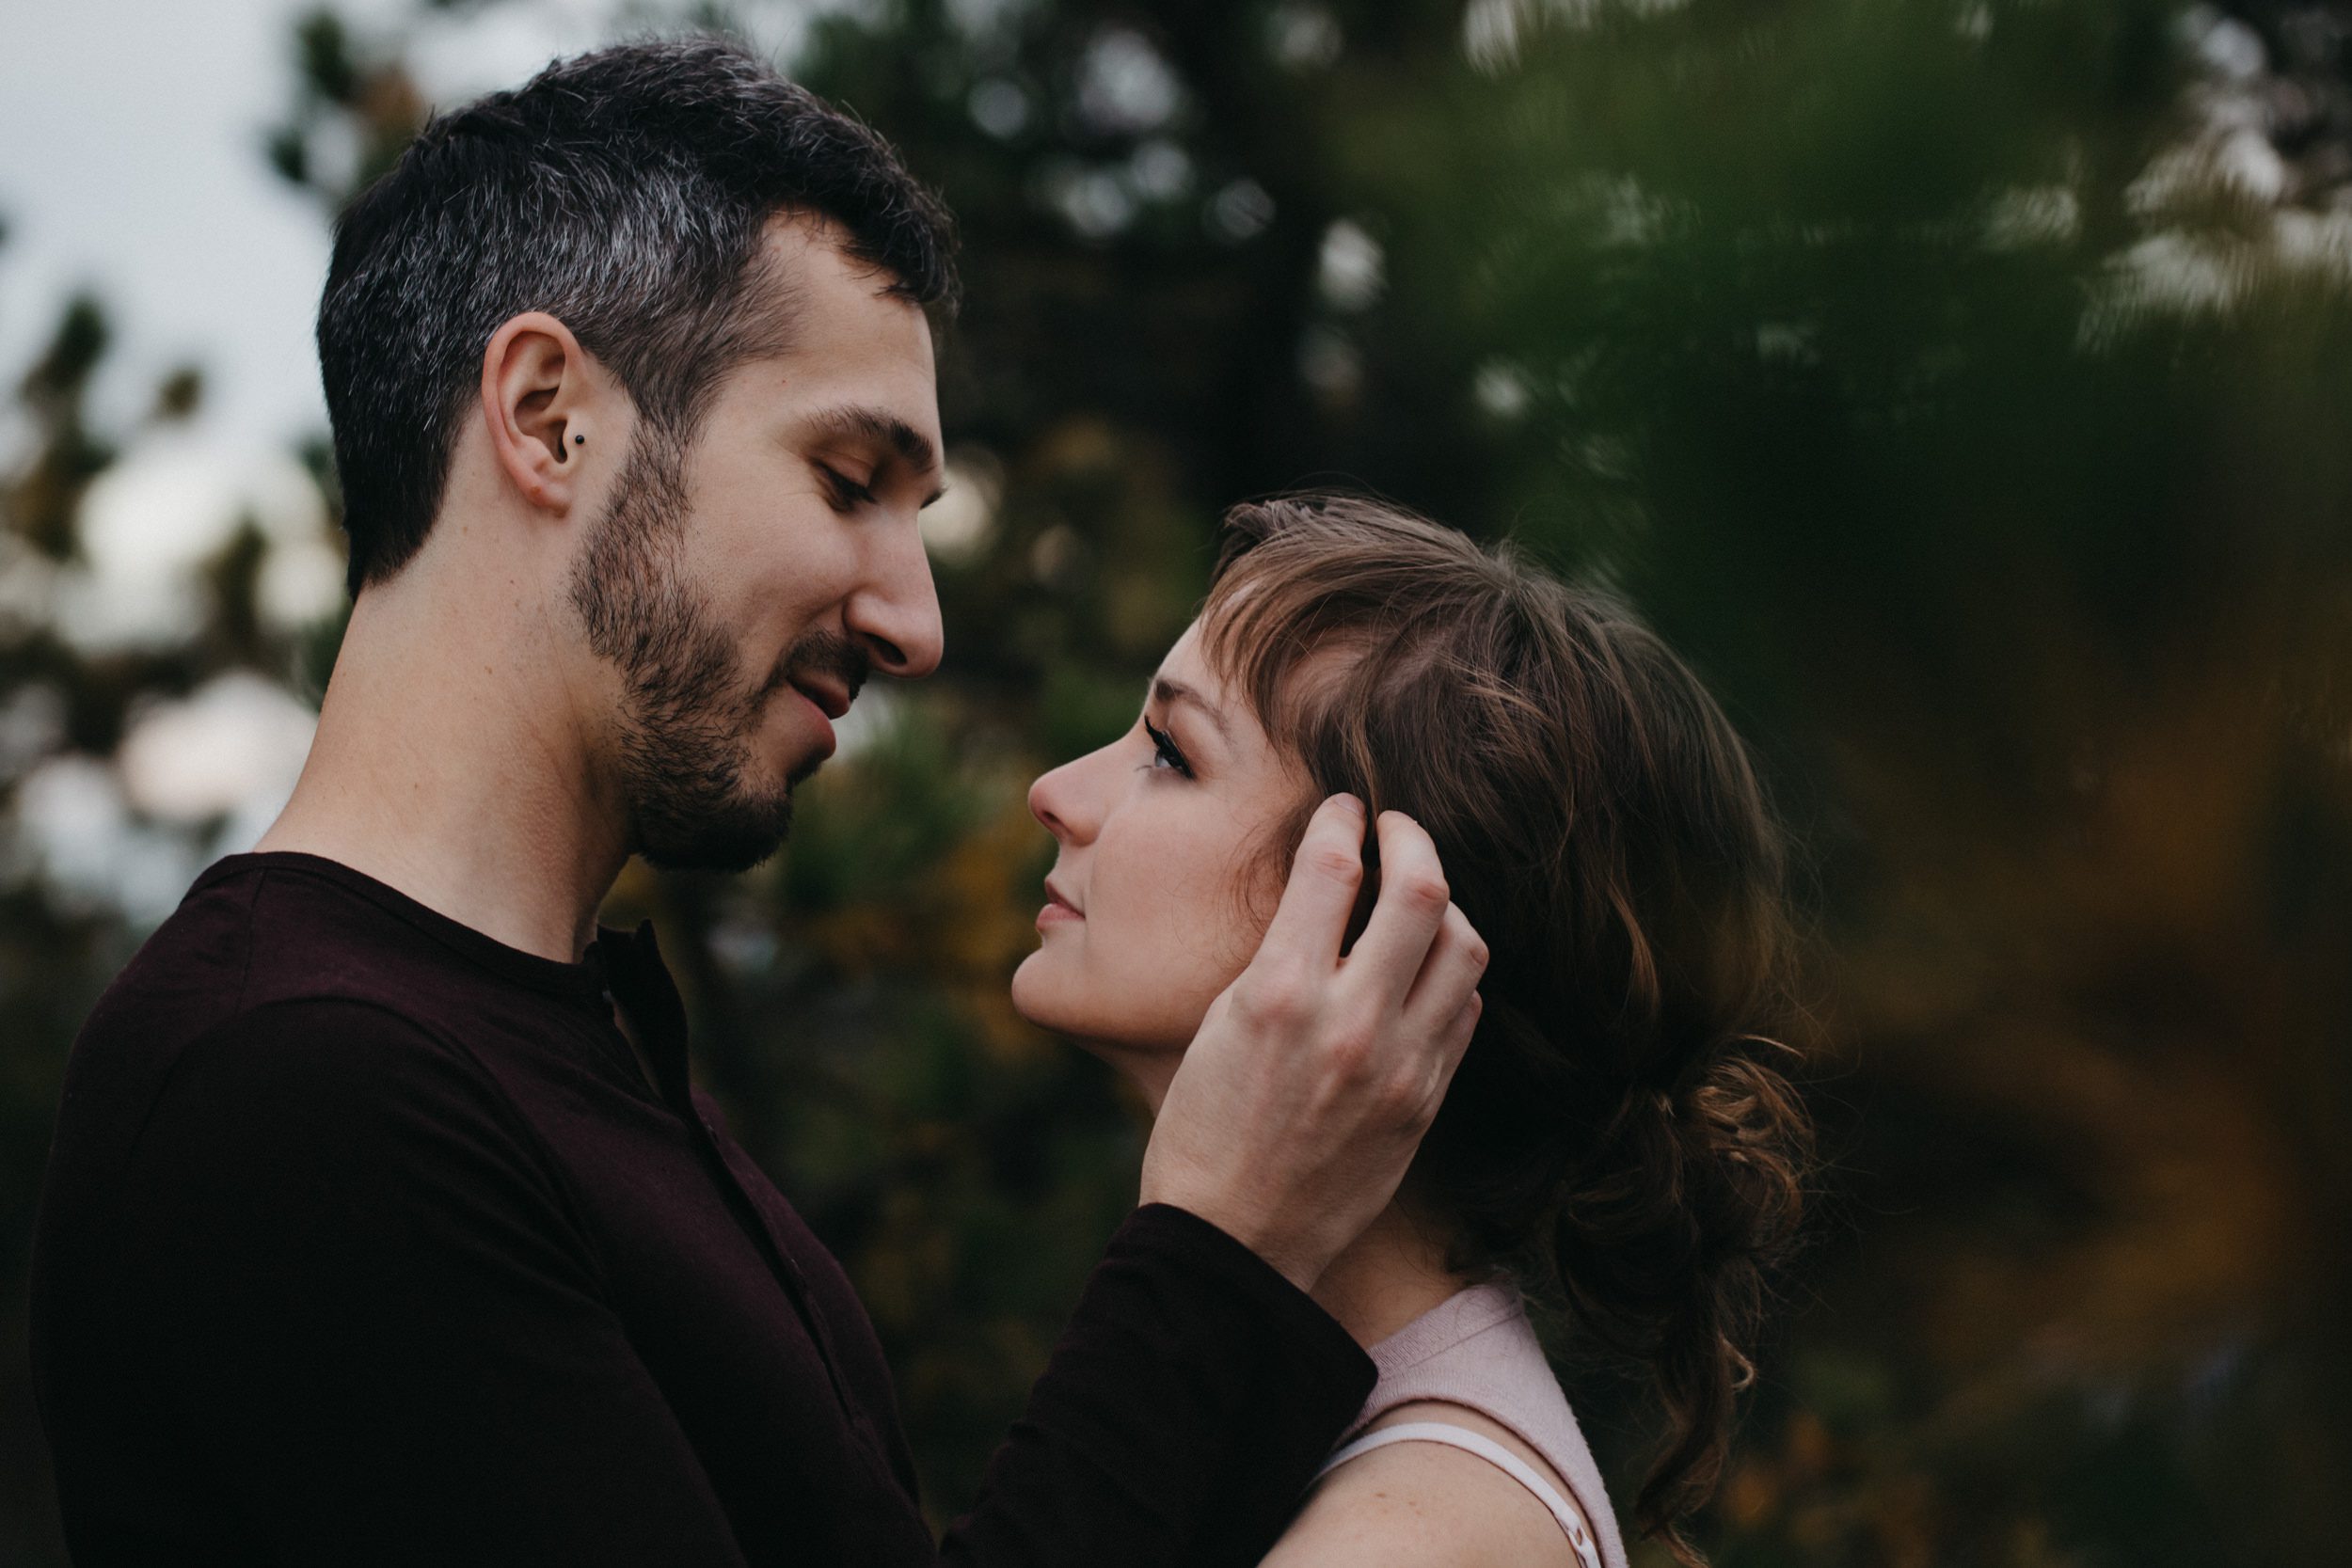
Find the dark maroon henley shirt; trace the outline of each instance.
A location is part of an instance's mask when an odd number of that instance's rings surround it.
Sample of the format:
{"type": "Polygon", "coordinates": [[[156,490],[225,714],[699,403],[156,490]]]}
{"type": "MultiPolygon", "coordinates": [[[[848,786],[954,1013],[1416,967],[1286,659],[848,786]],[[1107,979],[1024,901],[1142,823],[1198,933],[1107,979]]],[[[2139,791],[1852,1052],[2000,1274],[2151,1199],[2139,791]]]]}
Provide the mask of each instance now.
{"type": "Polygon", "coordinates": [[[938,1545],[926,1527],[885,1363],[843,1271],[688,1085],[685,1016],[647,927],[602,931],[580,965],[513,950],[347,867],[306,854],[232,856],[209,869],[102,1000],[76,1043],[48,1169],[33,1259],[34,1364],[70,1546],[80,1564],[644,1565],[1061,1565],[1120,1568],[1256,1560],[1372,1386],[1372,1365],[1332,1320],[1245,1247],[1181,1209],[1144,1207],[1119,1230],[970,1514],[938,1545]],[[660,1083],[653,1093],[612,1015],[617,999],[660,1083]]]}

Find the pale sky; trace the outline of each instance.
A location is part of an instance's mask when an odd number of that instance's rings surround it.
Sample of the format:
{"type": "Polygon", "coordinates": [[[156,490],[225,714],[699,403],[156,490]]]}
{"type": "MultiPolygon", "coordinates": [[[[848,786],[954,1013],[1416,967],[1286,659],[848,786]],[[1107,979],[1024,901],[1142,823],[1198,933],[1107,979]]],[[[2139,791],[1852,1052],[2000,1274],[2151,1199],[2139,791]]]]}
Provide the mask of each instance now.
{"type": "Polygon", "coordinates": [[[103,410],[135,413],[164,367],[192,359],[206,369],[211,397],[208,425],[244,439],[287,439],[325,424],[307,333],[326,260],[325,225],[315,207],[268,171],[260,148],[265,126],[290,96],[289,26],[297,0],[77,0],[74,4],[0,0],[0,203],[10,235],[0,254],[0,372],[14,380],[76,287],[89,287],[109,304],[118,352],[103,388],[103,410]]]}
{"type": "MultiPolygon", "coordinates": [[[[92,287],[109,305],[118,346],[99,392],[101,414],[135,417],[167,367],[193,359],[208,372],[207,433],[236,446],[279,445],[325,428],[310,333],[327,253],[326,215],[267,167],[262,140],[292,99],[292,22],[316,0],[0,0],[0,212],[9,234],[0,252],[0,380],[9,388],[77,286],[92,287]]],[[[445,103],[521,80],[552,55],[591,46],[605,37],[626,0],[520,0],[468,19],[429,21],[414,55],[428,91],[445,103]]],[[[337,10],[361,26],[403,25],[416,9],[407,0],[338,0],[337,10]]],[[[773,49],[797,33],[802,7],[782,3],[750,8],[769,17],[755,37],[773,49]]]]}
{"type": "MultiPolygon", "coordinates": [[[[246,517],[268,540],[257,603],[278,630],[309,626],[342,604],[342,556],[313,483],[289,454],[294,442],[326,431],[310,333],[327,254],[327,215],[267,167],[262,139],[293,98],[292,21],[317,0],[0,0],[0,473],[23,434],[12,388],[76,291],[94,292],[107,308],[115,341],[92,400],[95,429],[129,447],[83,500],[78,558],[60,565],[22,548],[0,548],[0,621],[38,620],[84,651],[177,645],[202,614],[197,567],[246,517]],[[200,417],[185,429],[136,430],[163,373],[189,361],[205,371],[208,393],[200,417]]],[[[104,759],[66,750],[63,698],[44,682],[27,683],[0,702],[0,774],[18,781],[0,835],[0,879],[35,874],[72,907],[117,908],[145,925],[160,919],[206,861],[247,847],[284,802],[310,743],[313,716],[280,682],[233,671],[183,698],[140,706],[118,755],[104,759]]],[[[405,55],[437,103],[458,103],[615,34],[613,17],[661,9],[642,0],[511,0],[472,17],[418,19],[417,0],[337,0],[337,10],[358,27],[413,26],[405,55]]],[[[800,0],[750,0],[754,41],[783,57],[805,24],[800,0]]]]}

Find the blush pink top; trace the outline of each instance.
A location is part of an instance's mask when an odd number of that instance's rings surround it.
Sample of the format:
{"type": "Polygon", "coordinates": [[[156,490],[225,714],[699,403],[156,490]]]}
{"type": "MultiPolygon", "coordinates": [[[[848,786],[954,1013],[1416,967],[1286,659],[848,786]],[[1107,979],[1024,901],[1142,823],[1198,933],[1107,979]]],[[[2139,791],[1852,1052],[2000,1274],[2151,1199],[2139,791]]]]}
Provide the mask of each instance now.
{"type": "Polygon", "coordinates": [[[1438,1442],[1477,1454],[1510,1474],[1548,1507],[1567,1535],[1582,1568],[1627,1568],[1622,1540],[1601,1477],[1515,1289],[1491,1282],[1460,1291],[1369,1350],[1378,1370],[1376,1386],[1319,1476],[1375,1448],[1405,1441],[1438,1442]],[[1366,1426],[1399,1405],[1428,1400],[1472,1409],[1509,1429],[1567,1482],[1571,1498],[1564,1500],[1549,1481],[1506,1449],[1477,1433],[1436,1419],[1403,1423],[1365,1435],[1366,1426]]]}

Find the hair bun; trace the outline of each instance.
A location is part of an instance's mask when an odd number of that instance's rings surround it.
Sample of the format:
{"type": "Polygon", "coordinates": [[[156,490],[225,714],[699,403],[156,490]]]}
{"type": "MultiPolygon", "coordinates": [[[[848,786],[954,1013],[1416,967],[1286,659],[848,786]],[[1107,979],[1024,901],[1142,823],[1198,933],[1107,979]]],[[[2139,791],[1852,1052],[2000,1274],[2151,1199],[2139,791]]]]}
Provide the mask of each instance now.
{"type": "Polygon", "coordinates": [[[1715,1248],[1763,1262],[1772,1261],[1796,1233],[1804,1212],[1804,1182],[1812,1153],[1811,1125],[1788,1079],[1753,1046],[1794,1057],[1788,1048],[1762,1037],[1745,1037],[1753,1048],[1717,1053],[1692,1084],[1675,1119],[1684,1145],[1684,1164],[1702,1229],[1715,1248]]]}

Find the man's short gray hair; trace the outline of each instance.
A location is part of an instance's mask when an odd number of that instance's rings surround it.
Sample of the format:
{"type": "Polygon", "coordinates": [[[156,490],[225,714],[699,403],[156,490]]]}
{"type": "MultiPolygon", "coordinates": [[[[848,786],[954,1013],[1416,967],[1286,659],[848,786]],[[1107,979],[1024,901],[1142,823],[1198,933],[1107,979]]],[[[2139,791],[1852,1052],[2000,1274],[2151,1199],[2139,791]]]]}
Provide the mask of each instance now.
{"type": "Polygon", "coordinates": [[[430,121],[393,168],[358,196],[340,216],[316,332],[345,512],[351,593],[392,575],[420,549],[440,506],[457,430],[479,384],[481,354],[501,323],[530,309],[552,313],[623,383],[643,416],[674,440],[690,440],[716,384],[734,366],[786,346],[792,282],[759,264],[768,223],[781,212],[818,215],[836,226],[846,251],[876,270],[882,291],[946,313],[955,308],[954,230],[947,213],[873,130],[781,76],[768,62],[730,39],[695,37],[630,42],[553,64],[518,90],[495,92],[430,121]]]}

